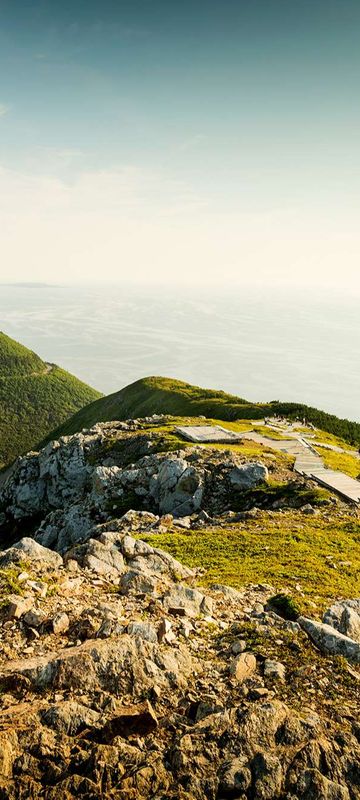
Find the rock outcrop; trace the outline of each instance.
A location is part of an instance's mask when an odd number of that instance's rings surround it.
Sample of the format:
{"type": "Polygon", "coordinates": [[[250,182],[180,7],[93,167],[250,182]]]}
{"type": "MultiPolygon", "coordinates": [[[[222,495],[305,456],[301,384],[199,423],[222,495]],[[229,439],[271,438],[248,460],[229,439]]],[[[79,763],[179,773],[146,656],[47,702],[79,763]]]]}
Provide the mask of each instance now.
{"type": "Polygon", "coordinates": [[[216,451],[193,447],[172,452],[151,452],[161,446],[159,442],[133,433],[145,422],[131,421],[127,423],[99,424],[92,429],[51,443],[38,453],[31,453],[19,459],[0,491],[0,530],[20,528],[23,522],[31,526],[39,543],[63,553],[76,542],[90,537],[95,520],[99,522],[124,513],[131,509],[143,510],[158,515],[170,514],[176,518],[182,518],[204,510],[211,514],[224,512],[236,506],[239,496],[266,483],[269,475],[266,466],[257,462],[243,462],[239,456],[229,451],[216,451]],[[115,436],[121,451],[121,459],[116,448],[111,457],[109,447],[115,436]],[[134,462],[128,459],[141,454],[134,462]]]}

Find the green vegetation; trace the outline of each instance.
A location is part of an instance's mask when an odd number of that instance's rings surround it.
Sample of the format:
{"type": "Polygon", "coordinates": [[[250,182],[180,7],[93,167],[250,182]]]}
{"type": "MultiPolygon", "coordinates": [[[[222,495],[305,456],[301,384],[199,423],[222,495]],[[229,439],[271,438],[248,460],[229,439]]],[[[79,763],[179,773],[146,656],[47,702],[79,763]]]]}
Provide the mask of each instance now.
{"type": "Polygon", "coordinates": [[[268,601],[268,605],[271,609],[277,613],[285,619],[293,621],[297,619],[301,612],[300,608],[293,598],[288,595],[283,593],[278,593],[280,594],[275,595],[268,601]]]}
{"type": "Polygon", "coordinates": [[[45,365],[37,355],[22,345],[13,340],[0,331],[0,374],[1,378],[27,376],[34,374],[40,373],[44,371],[45,365]]]}
{"type": "Polygon", "coordinates": [[[0,466],[9,463],[18,455],[31,449],[56,426],[63,422],[77,410],[96,398],[100,397],[100,394],[65,371],[54,365],[47,365],[36,355],[0,332],[0,466]]]}
{"type": "Polygon", "coordinates": [[[0,569],[0,606],[6,605],[8,595],[14,594],[19,595],[23,595],[24,585],[17,579],[23,570],[23,565],[21,564],[16,566],[5,567],[0,569]]]}
{"type": "Polygon", "coordinates": [[[360,444],[360,423],[351,422],[303,404],[276,401],[269,403],[251,403],[241,398],[218,391],[208,390],[179,381],[160,377],[148,377],[137,381],[118,392],[97,400],[81,410],[57,430],[54,435],[74,433],[97,422],[113,420],[123,420],[130,417],[139,417],[163,413],[178,416],[203,416],[220,420],[259,420],[265,416],[282,415],[290,419],[305,418],[314,425],[333,435],[340,436],[347,442],[354,445],[360,444]]]}
{"type": "Polygon", "coordinates": [[[153,546],[165,549],[182,562],[192,567],[201,568],[205,571],[200,581],[205,585],[223,583],[239,588],[249,583],[271,583],[276,592],[298,597],[301,607],[313,614],[313,605],[321,609],[337,597],[358,597],[360,570],[360,520],[343,511],[339,512],[330,509],[316,517],[306,517],[299,511],[289,511],[273,514],[264,511],[242,523],[178,533],[173,530],[168,533],[140,536],[153,546]]]}
{"type": "Polygon", "coordinates": [[[360,459],[347,453],[340,453],[321,447],[316,447],[316,450],[323,459],[326,466],[334,470],[338,470],[354,478],[358,478],[360,473],[360,459]]]}
{"type": "Polygon", "coordinates": [[[325,489],[309,486],[297,480],[287,481],[278,481],[270,480],[269,482],[250,490],[239,493],[235,492],[231,505],[232,511],[240,511],[256,507],[263,509],[272,507],[274,503],[278,503],[281,507],[285,505],[294,508],[299,508],[307,504],[314,506],[324,506],[329,504],[330,493],[325,489]]]}

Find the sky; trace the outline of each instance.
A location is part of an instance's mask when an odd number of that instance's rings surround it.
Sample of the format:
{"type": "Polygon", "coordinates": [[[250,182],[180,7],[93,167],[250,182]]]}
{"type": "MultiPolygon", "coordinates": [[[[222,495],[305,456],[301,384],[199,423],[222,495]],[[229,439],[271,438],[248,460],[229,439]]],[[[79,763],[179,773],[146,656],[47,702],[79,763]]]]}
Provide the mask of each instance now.
{"type": "Polygon", "coordinates": [[[0,280],[5,281],[175,283],[217,285],[268,284],[274,286],[327,286],[360,293],[359,245],[360,133],[360,0],[58,0],[0,0],[0,280]]]}

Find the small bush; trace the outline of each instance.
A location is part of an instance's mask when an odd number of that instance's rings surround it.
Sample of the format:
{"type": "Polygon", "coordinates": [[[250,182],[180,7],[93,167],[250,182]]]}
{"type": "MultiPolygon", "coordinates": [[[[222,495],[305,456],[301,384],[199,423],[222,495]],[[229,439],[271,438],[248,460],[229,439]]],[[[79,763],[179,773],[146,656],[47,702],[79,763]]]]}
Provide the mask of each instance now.
{"type": "Polygon", "coordinates": [[[301,613],[300,609],[294,600],[288,595],[280,593],[270,598],[268,605],[271,609],[277,613],[282,617],[287,620],[295,621],[301,613]]]}

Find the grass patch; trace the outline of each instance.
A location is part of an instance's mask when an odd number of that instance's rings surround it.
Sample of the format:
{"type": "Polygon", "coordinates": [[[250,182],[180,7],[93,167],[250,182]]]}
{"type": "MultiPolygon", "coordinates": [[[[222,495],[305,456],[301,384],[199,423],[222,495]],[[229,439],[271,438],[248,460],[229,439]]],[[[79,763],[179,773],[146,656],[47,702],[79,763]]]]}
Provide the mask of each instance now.
{"type": "Polygon", "coordinates": [[[346,453],[340,453],[320,447],[316,447],[315,449],[323,459],[326,466],[331,469],[340,471],[355,479],[359,477],[360,473],[360,459],[356,458],[357,457],[346,453]]]}
{"type": "Polygon", "coordinates": [[[24,584],[18,580],[18,576],[25,570],[20,565],[17,567],[12,566],[10,567],[0,568],[0,605],[6,603],[7,597],[12,594],[18,595],[22,595],[24,590],[24,584]]]}
{"type": "Polygon", "coordinates": [[[284,482],[270,481],[252,490],[240,492],[234,492],[233,498],[231,504],[231,510],[236,511],[246,510],[255,507],[265,509],[271,508],[275,502],[278,507],[286,506],[284,507],[299,508],[308,504],[315,506],[323,506],[329,504],[329,492],[325,489],[309,486],[302,482],[295,480],[284,482]]]}
{"type": "Polygon", "coordinates": [[[274,586],[275,591],[297,596],[299,584],[304,595],[303,602],[314,601],[319,608],[336,598],[356,597],[359,593],[360,565],[360,522],[349,515],[323,514],[319,517],[305,518],[301,512],[287,511],[277,515],[264,512],[249,520],[226,527],[212,527],[181,533],[153,534],[141,537],[153,545],[169,552],[177,559],[191,567],[204,568],[202,584],[223,583],[239,588],[249,583],[265,582],[274,586]]]}

